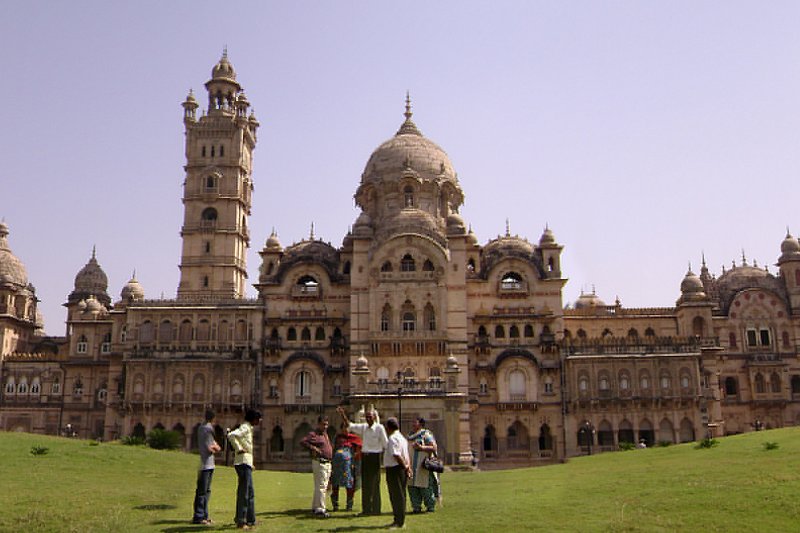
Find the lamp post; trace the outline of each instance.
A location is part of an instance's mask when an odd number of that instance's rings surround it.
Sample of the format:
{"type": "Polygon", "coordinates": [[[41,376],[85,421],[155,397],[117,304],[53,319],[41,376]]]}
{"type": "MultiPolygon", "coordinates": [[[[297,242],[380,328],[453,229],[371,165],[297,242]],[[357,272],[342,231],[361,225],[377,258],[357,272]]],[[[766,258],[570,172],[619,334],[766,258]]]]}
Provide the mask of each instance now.
{"type": "Polygon", "coordinates": [[[400,370],[396,373],[397,383],[398,407],[398,425],[400,430],[402,431],[401,427],[402,425],[402,408],[403,380],[402,382],[403,374],[400,370]]]}

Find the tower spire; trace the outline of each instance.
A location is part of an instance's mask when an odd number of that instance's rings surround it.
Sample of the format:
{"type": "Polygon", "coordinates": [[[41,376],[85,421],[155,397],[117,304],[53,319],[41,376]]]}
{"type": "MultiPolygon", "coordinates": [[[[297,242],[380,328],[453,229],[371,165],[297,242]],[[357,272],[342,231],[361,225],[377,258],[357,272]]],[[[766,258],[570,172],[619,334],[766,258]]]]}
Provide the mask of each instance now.
{"type": "Polygon", "coordinates": [[[409,91],[406,91],[405,106],[405,110],[404,114],[405,120],[396,134],[397,135],[409,134],[423,136],[415,124],[412,120],[412,116],[413,116],[411,100],[409,91]]]}

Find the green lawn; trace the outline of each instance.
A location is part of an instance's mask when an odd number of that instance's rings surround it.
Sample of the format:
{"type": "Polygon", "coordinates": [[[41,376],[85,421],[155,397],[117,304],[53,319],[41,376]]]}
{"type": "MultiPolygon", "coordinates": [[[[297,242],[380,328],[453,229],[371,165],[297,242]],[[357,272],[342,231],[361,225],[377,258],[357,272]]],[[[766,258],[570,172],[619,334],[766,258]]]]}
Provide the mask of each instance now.
{"type": "MultiPolygon", "coordinates": [[[[800,427],[723,438],[715,448],[698,450],[692,444],[574,458],[564,465],[507,471],[444,473],[444,507],[433,514],[408,516],[407,531],[468,531],[671,532],[800,531],[800,427]],[[778,442],[778,449],[765,450],[764,442],[778,442]]],[[[215,527],[190,525],[197,456],[107,443],[95,445],[82,441],[25,434],[0,433],[0,531],[73,531],[77,532],[158,531],[174,532],[232,530],[236,479],[232,468],[218,467],[214,478],[211,506],[215,527]],[[32,446],[47,446],[48,454],[31,455],[32,446]]],[[[358,517],[350,513],[337,513],[329,520],[314,519],[309,515],[312,475],[257,470],[255,480],[258,531],[353,531],[377,529],[392,522],[388,498],[384,489],[382,517],[358,517]]],[[[356,512],[360,507],[360,494],[356,495],[356,512]]]]}

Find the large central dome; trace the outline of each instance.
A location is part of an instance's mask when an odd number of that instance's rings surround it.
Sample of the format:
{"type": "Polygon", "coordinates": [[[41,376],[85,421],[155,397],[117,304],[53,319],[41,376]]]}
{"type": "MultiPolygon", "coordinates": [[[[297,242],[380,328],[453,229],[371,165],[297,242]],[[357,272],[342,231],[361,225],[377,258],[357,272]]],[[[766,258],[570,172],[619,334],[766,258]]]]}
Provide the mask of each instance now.
{"type": "Polygon", "coordinates": [[[407,97],[406,103],[405,120],[395,136],[384,142],[373,152],[368,161],[361,178],[362,185],[371,181],[392,180],[399,180],[406,171],[414,171],[421,180],[452,180],[453,184],[457,183],[456,175],[451,162],[444,150],[435,143],[424,137],[412,120],[410,101],[407,97]]]}

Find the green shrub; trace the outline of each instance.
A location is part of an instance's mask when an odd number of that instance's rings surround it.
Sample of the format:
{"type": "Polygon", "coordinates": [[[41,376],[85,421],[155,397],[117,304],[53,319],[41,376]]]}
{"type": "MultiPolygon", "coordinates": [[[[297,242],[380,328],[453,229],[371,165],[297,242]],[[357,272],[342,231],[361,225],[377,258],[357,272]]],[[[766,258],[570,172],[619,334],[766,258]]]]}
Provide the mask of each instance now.
{"type": "Polygon", "coordinates": [[[183,444],[183,436],[179,433],[175,431],[159,429],[154,429],[148,434],[147,441],[148,446],[154,449],[162,449],[171,450],[181,448],[183,444]]]}
{"type": "Polygon", "coordinates": [[[43,446],[36,445],[31,447],[30,452],[33,455],[44,455],[48,453],[50,448],[43,446]]]}
{"type": "Polygon", "coordinates": [[[632,450],[636,448],[636,445],[632,442],[623,441],[619,443],[619,449],[622,451],[632,450]]]}
{"type": "Polygon", "coordinates": [[[707,449],[712,448],[718,445],[720,443],[716,439],[712,438],[705,438],[698,442],[698,444],[694,447],[697,449],[707,449]]]}
{"type": "Polygon", "coordinates": [[[100,442],[101,441],[95,440],[91,440],[93,441],[89,441],[89,446],[99,446],[100,442]]]}
{"type": "Polygon", "coordinates": [[[146,444],[146,440],[144,437],[132,435],[124,436],[121,440],[122,444],[126,445],[137,446],[144,445],[146,444]]]}
{"type": "Polygon", "coordinates": [[[673,443],[670,441],[666,440],[662,440],[658,442],[658,446],[661,447],[667,447],[672,445],[673,443]]]}
{"type": "Polygon", "coordinates": [[[763,447],[765,451],[775,450],[779,448],[779,444],[776,442],[763,442],[763,447]]]}

